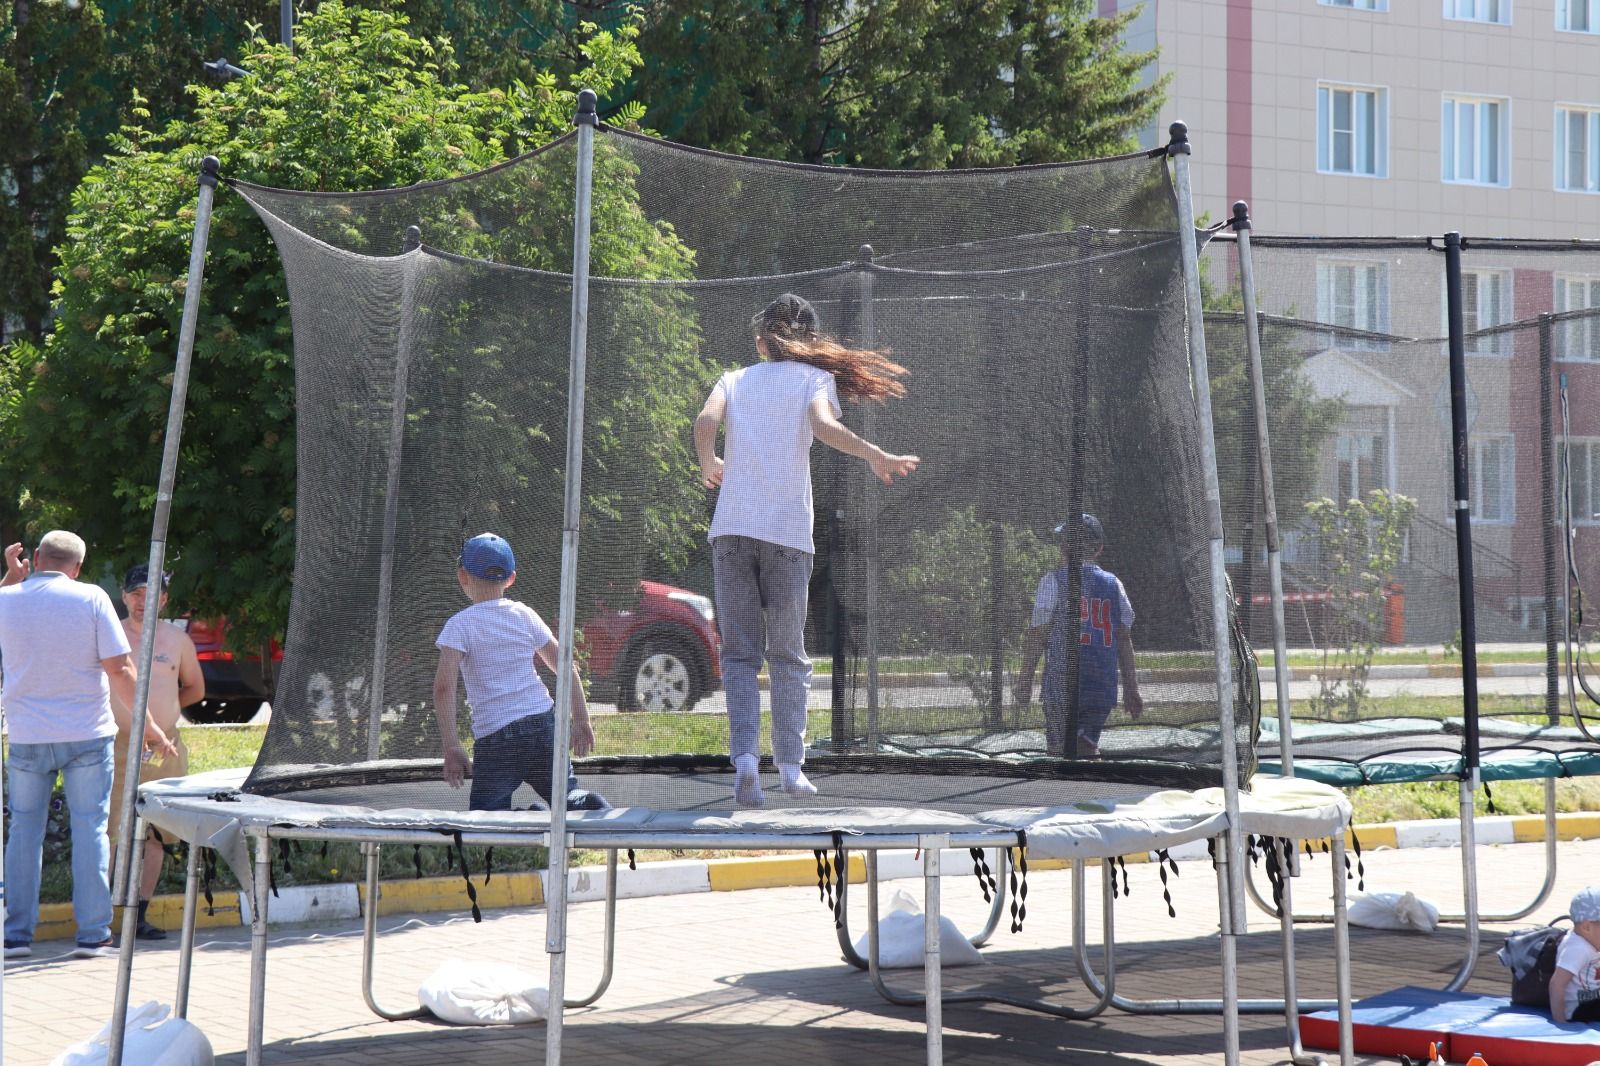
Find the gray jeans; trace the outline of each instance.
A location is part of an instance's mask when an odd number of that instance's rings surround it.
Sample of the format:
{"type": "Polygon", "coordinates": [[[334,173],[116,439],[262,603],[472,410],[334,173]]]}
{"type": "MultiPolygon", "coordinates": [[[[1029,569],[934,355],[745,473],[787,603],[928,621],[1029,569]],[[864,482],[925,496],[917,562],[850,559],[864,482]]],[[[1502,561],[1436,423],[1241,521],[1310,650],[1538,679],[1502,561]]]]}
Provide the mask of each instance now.
{"type": "Polygon", "coordinates": [[[712,542],[716,607],[721,638],[721,662],[733,757],[759,753],[760,695],[757,676],[764,657],[770,666],[772,730],[773,761],[781,765],[803,764],[807,718],[806,703],[812,676],[811,662],[803,645],[812,554],[746,536],[720,536],[712,542]]]}

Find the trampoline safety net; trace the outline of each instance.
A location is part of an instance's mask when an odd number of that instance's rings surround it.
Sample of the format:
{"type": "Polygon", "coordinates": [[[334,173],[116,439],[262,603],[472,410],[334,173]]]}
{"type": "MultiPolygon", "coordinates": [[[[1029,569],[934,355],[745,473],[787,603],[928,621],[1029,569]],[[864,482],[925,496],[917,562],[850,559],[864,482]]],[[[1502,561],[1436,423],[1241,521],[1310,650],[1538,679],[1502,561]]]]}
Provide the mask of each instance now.
{"type": "MultiPolygon", "coordinates": [[[[818,443],[809,452],[815,520],[805,639],[815,670],[806,695],[805,767],[819,795],[766,794],[768,805],[915,807],[958,811],[1058,804],[1128,786],[1201,787],[1223,782],[1201,432],[1190,375],[1175,193],[1163,155],[986,171],[898,173],[779,164],[692,150],[601,126],[596,135],[576,627],[598,744],[574,765],[579,781],[617,806],[725,810],[733,805],[728,724],[716,633],[710,524],[717,494],[702,487],[692,424],[722,373],[759,362],[751,317],[787,291],[812,303],[823,333],[846,345],[887,350],[906,370],[904,395],[880,404],[844,402],[843,423],[890,452],[921,457],[917,471],[886,486],[864,462],[818,443]],[[1097,515],[1105,534],[1098,564],[1121,579],[1133,609],[1143,715],[1133,717],[1125,684],[1092,756],[1047,745],[1042,701],[1019,702],[1015,684],[1041,578],[1094,551],[1074,523],[1064,539],[1051,530],[1079,511],[1097,515]]],[[[576,138],[571,136],[485,173],[425,186],[360,194],[304,194],[231,182],[271,228],[287,273],[295,340],[299,485],[291,614],[269,730],[248,789],[379,807],[463,808],[469,792],[445,785],[432,695],[441,627],[469,603],[456,577],[463,540],[488,530],[516,551],[517,579],[507,592],[557,629],[567,422],[576,138]]],[[[1253,768],[1257,692],[1247,648],[1235,643],[1234,718],[1242,778],[1253,768]]],[[[763,670],[761,750],[768,752],[769,695],[763,670]]]]}

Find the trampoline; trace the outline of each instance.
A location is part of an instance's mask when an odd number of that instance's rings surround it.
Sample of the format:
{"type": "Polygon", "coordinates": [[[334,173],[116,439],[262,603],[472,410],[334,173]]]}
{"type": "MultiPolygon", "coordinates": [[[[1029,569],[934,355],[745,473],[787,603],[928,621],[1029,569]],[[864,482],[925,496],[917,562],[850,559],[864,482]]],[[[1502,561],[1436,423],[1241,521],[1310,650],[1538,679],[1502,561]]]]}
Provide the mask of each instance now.
{"type": "MultiPolygon", "coordinates": [[[[1205,345],[1183,126],[1164,149],[1111,159],[986,171],[902,173],[782,164],[694,150],[600,125],[585,93],[575,133],[486,172],[409,188],[346,194],[277,190],[230,178],[216,207],[247,233],[251,211],[264,223],[283,262],[294,329],[298,473],[295,574],[283,663],[260,756],[245,780],[196,778],[140,789],[140,818],[226,856],[253,899],[249,1063],[261,1062],[272,852],[281,840],[360,841],[374,888],[380,846],[424,843],[549,849],[547,943],[552,1003],[592,1003],[565,990],[568,852],[659,847],[806,849],[869,854],[869,914],[876,908],[875,853],[890,848],[923,851],[929,959],[937,959],[941,851],[948,846],[1057,857],[1086,862],[1205,838],[1216,842],[1222,998],[1138,1004],[1115,995],[1112,908],[1106,907],[1103,978],[1077,957],[1092,990],[1088,1005],[1021,1004],[1081,1018],[1107,1008],[1219,1012],[1230,1062],[1237,1061],[1239,1010],[1286,1010],[1292,1054],[1299,1053],[1291,965],[1285,1001],[1239,1001],[1232,963],[1244,924],[1243,866],[1247,834],[1292,855],[1294,840],[1331,836],[1340,855],[1349,804],[1325,785],[1252,780],[1259,709],[1254,661],[1228,596],[1205,345]],[[811,709],[805,770],[821,791],[811,798],[770,791],[764,809],[735,810],[723,719],[693,713],[608,715],[595,754],[572,762],[581,783],[610,800],[610,811],[541,810],[525,785],[512,812],[471,811],[441,777],[441,739],[430,703],[439,626],[463,605],[454,570],[463,540],[488,528],[514,543],[520,567],[510,594],[550,616],[560,647],[554,706],[569,706],[582,621],[600,608],[625,611],[641,578],[705,589],[707,502],[698,483],[686,429],[719,372],[753,361],[751,315],[784,291],[803,293],[842,342],[890,350],[910,371],[904,398],[845,410],[860,435],[923,458],[915,477],[881,486],[863,465],[821,448],[812,457],[818,519],[809,641],[832,659],[826,702],[811,709]],[[1152,690],[1140,717],[1114,716],[1093,759],[1048,738],[1077,734],[1079,645],[1064,639],[1065,696],[1047,709],[1006,698],[1040,575],[1061,567],[1070,591],[1093,546],[1047,533],[1067,514],[1095,512],[1108,530],[1102,560],[1140,605],[1139,648],[1187,667],[1152,690]]],[[[206,162],[152,550],[152,572],[159,572],[218,165],[206,162]]],[[[926,966],[922,993],[929,1063],[940,1062],[940,966],[926,966]]],[[[374,1001],[375,928],[369,908],[366,997],[383,1017],[406,1015],[374,1001]]],[[[568,717],[555,714],[555,782],[565,782],[568,717]]],[[[134,938],[125,936],[116,1010],[125,1012],[134,938]]],[[[183,958],[192,950],[196,863],[191,859],[183,958]]],[[[560,1062],[562,1013],[548,1019],[546,1061],[560,1062]]],[[[223,257],[209,289],[227,288],[244,257],[223,257]]],[[[1342,910],[1345,864],[1334,862],[1334,900],[1342,910]]],[[[1342,946],[1337,1001],[1349,1002],[1342,946]]],[[[1076,606],[1050,622],[1079,629],[1076,606]]]]}

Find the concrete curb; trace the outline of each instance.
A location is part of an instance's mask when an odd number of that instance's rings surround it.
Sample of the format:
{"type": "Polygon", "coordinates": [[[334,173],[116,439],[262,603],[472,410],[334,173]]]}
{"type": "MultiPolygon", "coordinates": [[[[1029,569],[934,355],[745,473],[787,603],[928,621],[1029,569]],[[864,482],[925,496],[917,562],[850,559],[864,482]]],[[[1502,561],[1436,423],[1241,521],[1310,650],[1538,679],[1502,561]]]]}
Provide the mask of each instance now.
{"type": "MultiPolygon", "coordinates": [[[[816,859],[807,853],[763,856],[647,862],[630,871],[624,859],[618,866],[618,898],[817,885],[816,859]]],[[[358,919],[366,903],[365,885],[339,884],[281,887],[271,901],[269,923],[275,926],[358,919]]],[[[449,911],[466,912],[470,906],[462,877],[449,876],[385,881],[379,886],[379,915],[449,911]]],[[[1357,826],[1354,830],[1365,852],[1386,849],[1460,847],[1460,827],[1458,819],[1433,819],[1357,826]]],[[[485,883],[476,873],[472,880],[482,909],[542,906],[546,898],[546,874],[535,872],[497,873],[485,883]]],[[[1535,843],[1544,839],[1545,817],[1536,815],[1481,817],[1474,823],[1479,844],[1535,843]]],[[[209,909],[202,900],[197,927],[249,925],[248,903],[235,892],[217,892],[209,909]]],[[[604,867],[594,866],[569,870],[568,896],[573,903],[604,899],[604,867]]],[[[70,903],[42,905],[36,940],[71,938],[74,928],[70,903]]],[[[1558,840],[1600,839],[1600,812],[1558,813],[1558,840]]],[[[879,857],[880,878],[887,880],[921,877],[922,861],[915,851],[885,851],[879,857]]],[[[169,894],[151,900],[150,921],[165,929],[177,929],[182,915],[182,896],[169,894]]],[[[940,858],[946,877],[971,877],[973,862],[966,850],[949,849],[940,858]]],[[[1205,860],[1209,853],[1203,840],[1169,850],[1173,860],[1205,860]]],[[[865,858],[859,851],[848,856],[848,881],[859,884],[865,881],[865,858]]],[[[1064,860],[1030,860],[1030,870],[1063,869],[1069,864],[1064,860]]],[[[1123,857],[1127,863],[1149,862],[1152,856],[1146,853],[1123,857]]],[[[114,929],[120,929],[120,908],[114,929]]]]}

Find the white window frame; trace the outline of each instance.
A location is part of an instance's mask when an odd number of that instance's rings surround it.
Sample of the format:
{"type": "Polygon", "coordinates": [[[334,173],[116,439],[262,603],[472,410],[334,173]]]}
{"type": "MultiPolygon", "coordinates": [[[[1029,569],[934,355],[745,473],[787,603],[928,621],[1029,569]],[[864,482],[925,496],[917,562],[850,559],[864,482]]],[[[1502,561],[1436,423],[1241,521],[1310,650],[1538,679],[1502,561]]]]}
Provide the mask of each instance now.
{"type": "Polygon", "coordinates": [[[1500,525],[1514,524],[1516,518],[1515,469],[1515,437],[1510,434],[1475,434],[1471,436],[1470,490],[1471,516],[1473,523],[1500,525]],[[1483,511],[1489,496],[1485,489],[1488,468],[1487,453],[1491,448],[1499,453],[1497,485],[1501,513],[1490,515],[1483,511]]]}
{"type": "MultiPolygon", "coordinates": [[[[1573,525],[1600,526],[1600,489],[1600,438],[1575,438],[1570,442],[1569,459],[1571,466],[1571,518],[1573,525]]],[[[1557,489],[1558,507],[1567,505],[1560,497],[1561,486],[1558,481],[1557,489]]]]}
{"type": "MultiPolygon", "coordinates": [[[[1514,299],[1512,270],[1482,266],[1482,268],[1464,268],[1462,272],[1463,322],[1466,335],[1466,354],[1470,356],[1507,357],[1513,354],[1513,334],[1499,333],[1484,337],[1472,337],[1477,330],[1509,324],[1513,319],[1514,299]],[[1486,279],[1496,279],[1497,284],[1485,285],[1486,279]]],[[[1448,296],[1446,290],[1441,297],[1441,331],[1448,333],[1448,296]]]]}
{"type": "Polygon", "coordinates": [[[1600,33],[1600,0],[1555,0],[1555,27],[1558,32],[1587,33],[1600,33]],[[1569,15],[1574,12],[1581,12],[1583,25],[1579,26],[1572,25],[1574,20],[1569,15]]]}
{"type": "MultiPolygon", "coordinates": [[[[1556,323],[1554,359],[1562,361],[1589,362],[1600,361],[1600,316],[1556,323]]],[[[1595,308],[1600,308],[1600,275],[1561,275],[1553,276],[1553,304],[1556,312],[1595,308]],[[1580,292],[1585,302],[1578,303],[1572,297],[1580,292]]]]}
{"type": "Polygon", "coordinates": [[[1319,173],[1344,176],[1382,179],[1388,177],[1389,89],[1385,86],[1365,85],[1319,81],[1316,88],[1317,132],[1317,168],[1319,173]],[[1348,130],[1336,130],[1337,94],[1349,94],[1350,126],[1348,130]],[[1337,169],[1337,136],[1342,133],[1349,136],[1350,169],[1337,169]],[[1363,106],[1367,106],[1372,120],[1370,129],[1363,129],[1356,112],[1363,106]],[[1362,169],[1363,158],[1370,158],[1370,169],[1362,169]],[[1362,105],[1361,97],[1370,97],[1370,104],[1362,105]]]}
{"type": "Polygon", "coordinates": [[[1444,93],[1441,97],[1441,180],[1447,183],[1476,185],[1490,187],[1509,187],[1511,159],[1510,146],[1511,122],[1511,102],[1509,98],[1474,94],[1444,93]],[[1486,135],[1492,136],[1494,142],[1485,149],[1486,135]],[[1487,108],[1494,108],[1492,120],[1487,108]],[[1484,176],[1491,171],[1493,178],[1484,176]]]}
{"type": "Polygon", "coordinates": [[[1494,25],[1512,25],[1512,0],[1444,0],[1443,7],[1444,17],[1448,20],[1473,22],[1494,25]]]}
{"type": "Polygon", "coordinates": [[[1555,191],[1600,194],[1600,105],[1567,103],[1555,104],[1553,168],[1555,191]],[[1571,142],[1580,127],[1584,143],[1581,149],[1580,180],[1576,183],[1572,182],[1571,142]],[[1582,116],[1576,124],[1572,119],[1582,116]]]}
{"type": "MultiPolygon", "coordinates": [[[[1317,284],[1317,319],[1321,323],[1379,333],[1390,333],[1391,309],[1388,264],[1378,260],[1320,258],[1316,262],[1317,284]],[[1348,302],[1340,301],[1338,270],[1352,270],[1348,302]],[[1340,309],[1348,306],[1348,316],[1340,316],[1340,309]]],[[[1387,350],[1389,342],[1337,335],[1332,346],[1349,350],[1387,350]]]]}

